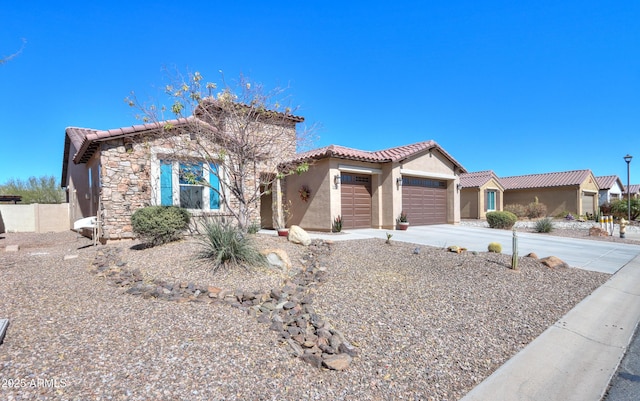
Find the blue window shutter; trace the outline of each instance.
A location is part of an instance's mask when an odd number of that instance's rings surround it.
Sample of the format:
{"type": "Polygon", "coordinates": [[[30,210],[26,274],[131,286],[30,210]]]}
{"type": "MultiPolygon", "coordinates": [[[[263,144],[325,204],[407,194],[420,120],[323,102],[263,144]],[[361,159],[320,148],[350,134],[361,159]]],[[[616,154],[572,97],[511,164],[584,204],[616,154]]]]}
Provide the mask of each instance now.
{"type": "Polygon", "coordinates": [[[160,175],[161,205],[165,206],[169,206],[173,205],[172,174],[172,163],[168,162],[161,162],[160,175]]]}
{"type": "Polygon", "coordinates": [[[211,163],[210,168],[209,178],[210,190],[210,209],[215,210],[220,208],[219,190],[220,188],[219,184],[219,180],[216,174],[218,166],[211,163]]]}

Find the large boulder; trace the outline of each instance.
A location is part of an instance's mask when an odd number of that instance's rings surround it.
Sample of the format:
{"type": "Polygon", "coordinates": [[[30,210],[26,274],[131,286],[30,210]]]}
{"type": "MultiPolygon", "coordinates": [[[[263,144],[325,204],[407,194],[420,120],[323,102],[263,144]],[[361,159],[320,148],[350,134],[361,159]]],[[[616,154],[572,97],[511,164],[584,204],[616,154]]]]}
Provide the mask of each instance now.
{"type": "Polygon", "coordinates": [[[311,239],[309,235],[305,230],[298,226],[292,225],[289,230],[288,241],[306,246],[311,245],[311,239]]]}

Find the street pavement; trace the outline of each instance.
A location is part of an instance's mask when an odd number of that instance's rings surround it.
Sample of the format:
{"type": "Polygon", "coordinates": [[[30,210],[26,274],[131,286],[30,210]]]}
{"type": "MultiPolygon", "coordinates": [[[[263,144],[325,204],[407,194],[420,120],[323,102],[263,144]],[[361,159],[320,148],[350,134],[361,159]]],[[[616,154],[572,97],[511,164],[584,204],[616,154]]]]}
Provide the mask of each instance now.
{"type": "MultiPolygon", "coordinates": [[[[611,278],[465,396],[461,401],[601,401],[640,401],[640,341],[637,330],[640,319],[640,245],[561,237],[523,232],[517,234],[519,256],[534,252],[540,257],[555,255],[573,267],[613,274],[611,278]]],[[[490,242],[501,242],[503,253],[512,254],[512,231],[464,226],[438,225],[432,226],[411,227],[408,231],[365,229],[352,230],[339,234],[313,234],[314,238],[330,239],[334,241],[373,238],[387,239],[387,234],[392,234],[391,240],[445,248],[452,245],[464,247],[471,251],[486,251],[490,242]]],[[[640,240],[640,232],[627,232],[627,238],[640,240]]]]}
{"type": "Polygon", "coordinates": [[[608,393],[602,401],[637,401],[640,397],[640,328],[636,326],[636,331],[632,341],[611,383],[611,387],[608,393]]]}

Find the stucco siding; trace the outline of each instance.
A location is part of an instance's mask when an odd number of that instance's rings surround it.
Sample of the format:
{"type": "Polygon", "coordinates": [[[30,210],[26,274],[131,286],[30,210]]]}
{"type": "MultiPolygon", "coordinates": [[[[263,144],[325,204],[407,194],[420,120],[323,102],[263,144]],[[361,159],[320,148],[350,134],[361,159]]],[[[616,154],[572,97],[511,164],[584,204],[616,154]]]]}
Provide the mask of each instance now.
{"type": "Polygon", "coordinates": [[[548,216],[554,216],[567,211],[575,214],[579,214],[579,196],[580,190],[576,187],[557,187],[555,188],[544,188],[517,190],[508,190],[504,192],[504,206],[515,204],[527,205],[535,201],[536,196],[538,198],[538,202],[544,204],[547,208],[547,212],[548,216]]]}
{"type": "Polygon", "coordinates": [[[292,215],[290,221],[290,225],[298,225],[309,230],[326,231],[330,231],[332,227],[333,218],[337,217],[338,213],[332,213],[331,203],[336,191],[334,188],[333,179],[330,173],[330,165],[329,160],[325,160],[315,161],[308,172],[297,175],[291,175],[286,177],[287,186],[286,184],[285,202],[291,200],[291,207],[292,215]],[[310,196],[307,202],[301,200],[299,192],[303,185],[310,189],[310,196]]]}
{"type": "Polygon", "coordinates": [[[455,175],[453,163],[446,158],[437,150],[433,150],[432,152],[426,152],[408,159],[402,162],[402,168],[412,170],[421,171],[427,173],[434,173],[434,175],[442,174],[447,175],[455,175]]]}
{"type": "Polygon", "coordinates": [[[479,188],[469,188],[467,189],[461,190],[460,194],[461,212],[461,218],[466,219],[480,219],[479,210],[479,188]]]}

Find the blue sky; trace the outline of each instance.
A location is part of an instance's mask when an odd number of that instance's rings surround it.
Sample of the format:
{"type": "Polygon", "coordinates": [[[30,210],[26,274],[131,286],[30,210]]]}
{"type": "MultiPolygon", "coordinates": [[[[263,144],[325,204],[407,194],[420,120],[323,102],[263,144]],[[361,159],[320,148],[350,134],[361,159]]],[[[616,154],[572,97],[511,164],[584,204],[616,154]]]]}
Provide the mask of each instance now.
{"type": "Polygon", "coordinates": [[[60,177],[65,126],[106,129],[135,124],[134,111],[122,101],[133,90],[143,99],[159,97],[166,80],[165,67],[201,72],[207,80],[218,80],[221,69],[229,80],[242,73],[268,87],[289,86],[288,93],[309,124],[319,123],[317,147],[336,144],[370,151],[433,139],[470,171],[491,169],[503,176],[590,168],[597,175],[618,174],[626,184],[625,154],[632,153],[631,183],[640,181],[640,1],[609,2],[585,0],[521,2],[506,1],[384,2],[194,1],[115,1],[106,2],[48,1],[10,2],[1,8],[0,56],[7,56],[20,49],[22,37],[28,42],[20,54],[0,67],[0,184],[8,179],[51,174],[60,177]]]}

